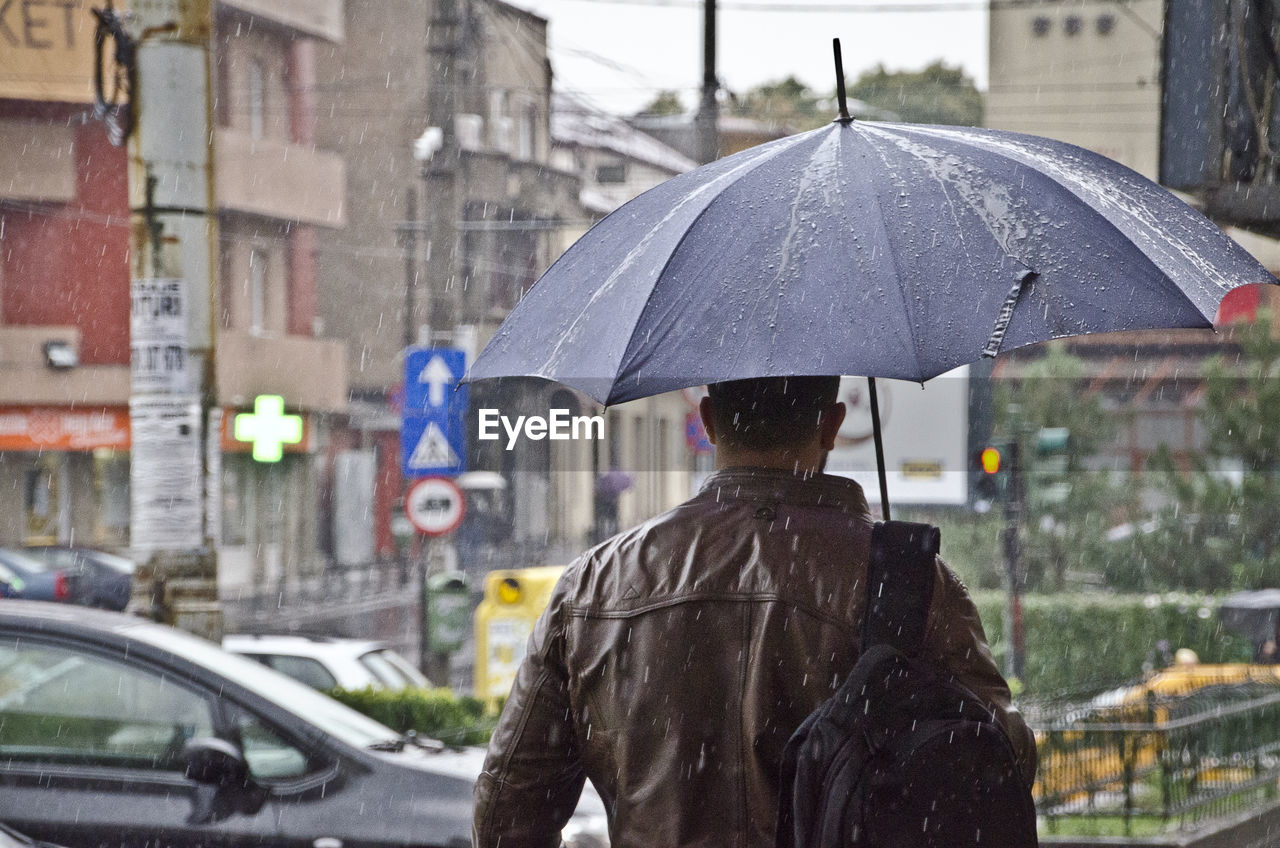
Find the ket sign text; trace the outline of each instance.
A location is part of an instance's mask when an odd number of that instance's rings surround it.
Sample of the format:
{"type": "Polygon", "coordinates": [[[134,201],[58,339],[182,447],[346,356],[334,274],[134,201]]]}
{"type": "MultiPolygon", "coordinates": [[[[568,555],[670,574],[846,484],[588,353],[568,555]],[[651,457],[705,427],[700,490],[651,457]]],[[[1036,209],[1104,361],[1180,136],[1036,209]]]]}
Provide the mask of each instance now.
{"type": "Polygon", "coordinates": [[[604,439],[604,416],[571,416],[569,409],[557,408],[550,409],[547,417],[537,415],[510,417],[501,414],[498,409],[482,408],[478,410],[478,439],[483,440],[499,440],[504,431],[506,436],[506,450],[512,450],[521,436],[534,441],[545,439],[555,440],[604,439]]]}

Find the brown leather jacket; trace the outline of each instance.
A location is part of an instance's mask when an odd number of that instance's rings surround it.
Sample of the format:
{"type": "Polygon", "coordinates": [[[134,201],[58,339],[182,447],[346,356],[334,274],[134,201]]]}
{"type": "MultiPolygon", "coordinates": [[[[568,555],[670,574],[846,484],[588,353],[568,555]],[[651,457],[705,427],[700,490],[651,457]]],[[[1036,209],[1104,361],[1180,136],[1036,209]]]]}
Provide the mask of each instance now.
{"type": "MultiPolygon", "coordinates": [[[[770,846],[774,837],[779,765],[783,746],[799,723],[835,689],[857,660],[871,522],[861,488],[848,479],[823,475],[808,479],[764,469],[729,469],[714,474],[692,500],[587,552],[565,571],[529,642],[528,651],[494,735],[475,793],[474,845],[553,848],[588,776],[609,808],[613,847],[770,846]]],[[[956,576],[939,561],[925,650],[995,708],[1016,744],[1028,785],[1035,774],[1035,740],[1011,704],[1009,691],[991,656],[976,609],[956,576]]]]}

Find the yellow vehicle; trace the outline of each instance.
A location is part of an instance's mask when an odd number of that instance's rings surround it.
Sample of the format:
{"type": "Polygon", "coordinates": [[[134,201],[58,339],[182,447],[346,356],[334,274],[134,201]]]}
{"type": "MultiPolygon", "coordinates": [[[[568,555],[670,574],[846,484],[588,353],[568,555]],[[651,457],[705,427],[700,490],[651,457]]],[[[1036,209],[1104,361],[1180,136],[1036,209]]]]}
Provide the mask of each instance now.
{"type": "MultiPolygon", "coordinates": [[[[1173,710],[1190,697],[1217,689],[1248,684],[1280,690],[1280,666],[1241,663],[1229,664],[1200,664],[1193,661],[1164,669],[1140,682],[1099,694],[1057,728],[1037,730],[1036,738],[1041,760],[1035,788],[1036,800],[1059,804],[1086,798],[1091,792],[1120,791],[1127,774],[1136,777],[1154,769],[1175,715],[1173,710]]],[[[1206,766],[1199,778],[1203,781],[1227,779],[1229,775],[1206,766]]]]}
{"type": "Polygon", "coordinates": [[[549,602],[553,589],[565,566],[541,566],[532,568],[493,571],[486,576],[484,596],[475,613],[475,663],[474,668],[475,696],[485,701],[490,710],[496,710],[498,701],[508,695],[518,668],[526,653],[527,643],[534,624],[549,602]]]}

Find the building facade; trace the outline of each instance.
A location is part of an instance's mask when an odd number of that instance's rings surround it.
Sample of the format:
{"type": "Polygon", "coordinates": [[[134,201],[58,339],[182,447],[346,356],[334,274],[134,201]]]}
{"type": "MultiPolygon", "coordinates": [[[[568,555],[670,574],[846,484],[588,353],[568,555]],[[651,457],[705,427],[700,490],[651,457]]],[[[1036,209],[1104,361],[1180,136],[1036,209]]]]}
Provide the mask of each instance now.
{"type": "MultiPolygon", "coordinates": [[[[217,210],[216,285],[208,295],[216,307],[214,379],[222,418],[220,576],[236,583],[258,582],[317,567],[321,539],[316,496],[327,473],[324,461],[329,417],[346,405],[346,358],[343,343],[320,338],[314,257],[317,241],[345,223],[343,161],[315,145],[315,46],[343,39],[341,1],[300,2],[235,1],[215,3],[210,75],[213,82],[213,189],[217,210]],[[305,417],[304,439],[277,465],[254,462],[249,444],[234,439],[233,420],[263,394],[281,394],[289,411],[305,417]]],[[[130,220],[127,152],[109,142],[104,126],[93,118],[93,20],[87,1],[31,8],[41,24],[0,55],[0,294],[0,499],[5,499],[0,543],[65,542],[129,550],[130,220]]]]}

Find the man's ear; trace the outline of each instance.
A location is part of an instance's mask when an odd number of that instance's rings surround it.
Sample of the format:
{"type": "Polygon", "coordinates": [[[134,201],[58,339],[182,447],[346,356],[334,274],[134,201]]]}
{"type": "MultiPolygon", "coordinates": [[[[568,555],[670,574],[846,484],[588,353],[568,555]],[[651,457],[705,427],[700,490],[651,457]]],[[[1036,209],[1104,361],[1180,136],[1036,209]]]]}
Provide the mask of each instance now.
{"type": "Polygon", "coordinates": [[[844,402],[837,402],[828,406],[823,412],[819,425],[820,446],[824,450],[829,451],[834,449],[836,436],[846,416],[847,408],[844,402]]]}
{"type": "Polygon", "coordinates": [[[713,445],[717,445],[717,436],[713,419],[711,402],[709,396],[703,396],[700,401],[699,406],[699,415],[707,435],[709,442],[713,445]]]}

